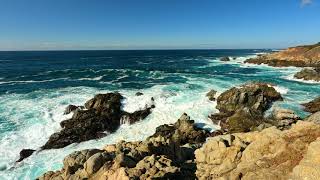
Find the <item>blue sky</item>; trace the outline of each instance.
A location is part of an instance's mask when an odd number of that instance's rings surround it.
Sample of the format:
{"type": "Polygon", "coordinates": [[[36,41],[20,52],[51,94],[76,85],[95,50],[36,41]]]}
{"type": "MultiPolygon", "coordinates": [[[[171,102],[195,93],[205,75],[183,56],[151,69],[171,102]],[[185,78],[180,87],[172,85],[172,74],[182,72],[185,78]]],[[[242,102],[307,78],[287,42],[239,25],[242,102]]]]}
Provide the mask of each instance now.
{"type": "Polygon", "coordinates": [[[281,48],[294,45],[314,43],[320,41],[320,0],[112,0],[0,0],[0,50],[20,50],[73,49],[152,49],[227,48],[281,48]]]}

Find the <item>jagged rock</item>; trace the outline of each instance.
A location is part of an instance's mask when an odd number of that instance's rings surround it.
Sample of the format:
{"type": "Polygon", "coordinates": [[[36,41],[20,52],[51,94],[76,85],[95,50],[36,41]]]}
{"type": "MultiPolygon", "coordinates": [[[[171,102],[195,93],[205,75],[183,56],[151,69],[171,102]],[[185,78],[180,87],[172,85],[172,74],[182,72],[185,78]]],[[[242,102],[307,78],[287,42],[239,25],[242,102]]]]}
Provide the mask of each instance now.
{"type": "Polygon", "coordinates": [[[217,99],[217,104],[216,108],[220,111],[208,117],[215,123],[221,126],[222,130],[226,131],[235,132],[246,132],[251,130],[258,126],[264,122],[264,112],[270,107],[273,102],[278,100],[282,100],[281,96],[271,85],[264,83],[253,83],[249,84],[245,84],[239,88],[234,87],[222,93],[217,99]]]}
{"type": "Polygon", "coordinates": [[[121,100],[124,98],[118,93],[108,93],[106,94],[99,94],[85,103],[86,110],[79,110],[75,111],[71,119],[65,120],[60,123],[62,130],[51,135],[49,139],[46,143],[42,148],[43,149],[61,148],[73,143],[78,143],[80,142],[103,137],[117,130],[120,125],[124,123],[132,124],[148,116],[151,112],[151,110],[154,106],[150,107],[131,113],[126,112],[121,110],[121,100]]]}
{"type": "Polygon", "coordinates": [[[172,179],[181,178],[180,175],[180,168],[176,167],[174,162],[166,157],[161,155],[159,156],[151,155],[153,156],[148,156],[146,157],[137,164],[135,168],[129,170],[128,172],[129,176],[133,178],[134,179],[140,179],[144,180],[149,179],[172,179]]]}
{"type": "Polygon", "coordinates": [[[220,58],[220,61],[230,61],[230,58],[228,57],[224,57],[220,58]]]}
{"type": "Polygon", "coordinates": [[[211,101],[215,101],[216,100],[215,96],[216,96],[217,91],[213,90],[210,90],[206,95],[209,99],[211,101]]]}
{"type": "Polygon", "coordinates": [[[320,97],[317,98],[307,103],[302,104],[302,106],[306,107],[305,108],[304,110],[308,112],[313,113],[320,111],[320,97]]]}
{"type": "Polygon", "coordinates": [[[151,136],[147,139],[162,137],[166,139],[170,139],[174,142],[176,142],[180,144],[184,144],[188,143],[192,144],[203,143],[208,135],[209,137],[209,132],[200,129],[195,126],[193,120],[190,120],[190,118],[185,112],[178,120],[175,124],[167,125],[168,124],[162,125],[156,128],[156,133],[151,136]]]}
{"type": "Polygon", "coordinates": [[[194,151],[198,148],[205,142],[206,136],[210,136],[209,132],[198,129],[194,126],[194,123],[187,114],[183,114],[175,124],[169,125],[163,125],[158,128],[155,134],[151,136],[144,141],[129,142],[121,141],[114,145],[108,145],[101,150],[96,149],[77,151],[67,156],[63,162],[63,167],[60,171],[52,172],[48,172],[38,178],[44,180],[57,178],[64,179],[139,179],[187,179],[196,179],[195,175],[196,167],[194,163],[194,151]]]}
{"type": "Polygon", "coordinates": [[[238,133],[230,135],[224,135],[211,138],[200,148],[195,151],[197,169],[196,174],[199,179],[286,179],[290,179],[291,176],[309,178],[315,177],[315,173],[320,172],[317,168],[320,164],[317,158],[311,159],[317,157],[318,149],[314,149],[318,146],[317,138],[320,138],[320,126],[310,122],[298,121],[291,129],[283,131],[279,130],[275,127],[266,128],[260,132],[238,133]],[[310,169],[310,171],[302,172],[303,169],[310,169]],[[317,146],[313,146],[313,142],[317,142],[317,146]],[[314,164],[309,162],[309,158],[314,164]],[[306,168],[305,164],[309,165],[306,168]]]}
{"type": "Polygon", "coordinates": [[[320,81],[320,68],[318,67],[316,68],[308,68],[308,69],[306,68],[302,70],[294,75],[295,78],[300,79],[307,80],[320,81]]]}
{"type": "Polygon", "coordinates": [[[29,149],[24,149],[20,151],[20,156],[18,160],[15,162],[20,162],[26,158],[27,158],[33,154],[34,151],[35,153],[35,150],[29,149]]]}

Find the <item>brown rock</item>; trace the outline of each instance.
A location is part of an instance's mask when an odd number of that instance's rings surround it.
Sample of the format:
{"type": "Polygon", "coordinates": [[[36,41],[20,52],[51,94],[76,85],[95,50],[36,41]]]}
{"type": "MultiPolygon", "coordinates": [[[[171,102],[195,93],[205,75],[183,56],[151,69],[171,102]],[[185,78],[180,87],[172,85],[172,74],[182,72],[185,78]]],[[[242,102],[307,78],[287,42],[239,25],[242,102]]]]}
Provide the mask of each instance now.
{"type": "MultiPolygon", "coordinates": [[[[268,128],[260,132],[239,133],[231,135],[224,135],[211,138],[205,143],[203,147],[195,151],[197,167],[196,175],[200,179],[278,179],[288,179],[296,166],[303,160],[310,144],[320,137],[320,125],[315,125],[314,123],[299,121],[291,129],[283,131],[278,130],[274,127],[268,128]]],[[[314,177],[314,174],[310,174],[304,173],[305,178],[314,177]]],[[[297,169],[298,173],[293,173],[301,175],[301,170],[297,169]]],[[[315,169],[308,171],[311,172],[316,172],[315,169]]]]}
{"type": "Polygon", "coordinates": [[[307,103],[302,104],[302,106],[306,107],[305,108],[304,110],[308,112],[314,113],[320,111],[320,97],[317,98],[307,103]]]}
{"type": "Polygon", "coordinates": [[[280,67],[285,66],[290,66],[305,67],[309,66],[314,67],[319,67],[320,63],[320,43],[319,43],[312,45],[300,46],[289,48],[285,50],[280,51],[261,56],[259,56],[256,58],[252,58],[245,61],[245,62],[249,63],[260,64],[267,64],[267,65],[280,67]]]}

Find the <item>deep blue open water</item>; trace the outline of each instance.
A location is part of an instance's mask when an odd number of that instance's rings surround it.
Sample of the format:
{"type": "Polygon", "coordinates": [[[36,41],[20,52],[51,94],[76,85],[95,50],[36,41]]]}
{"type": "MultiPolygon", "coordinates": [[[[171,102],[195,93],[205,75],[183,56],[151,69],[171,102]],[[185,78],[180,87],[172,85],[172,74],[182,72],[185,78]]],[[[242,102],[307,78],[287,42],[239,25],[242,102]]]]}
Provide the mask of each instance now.
{"type": "Polygon", "coordinates": [[[114,143],[120,140],[142,140],[154,132],[156,127],[165,123],[174,123],[183,112],[187,113],[204,128],[217,129],[206,117],[211,113],[216,112],[215,103],[208,101],[205,95],[210,89],[215,89],[220,93],[229,88],[253,81],[271,82],[284,97],[285,101],[275,103],[274,107],[280,106],[292,109],[302,116],[308,115],[302,109],[300,104],[311,100],[320,94],[320,84],[295,80],[292,75],[301,69],[292,67],[286,68],[277,68],[245,64],[243,63],[245,59],[270,50],[152,50],[144,51],[56,51],[0,52],[0,179],[32,179],[49,170],[61,169],[63,157],[75,150],[87,148],[100,148],[107,144],[114,143]],[[59,122],[71,116],[63,115],[64,108],[69,104],[81,105],[96,94],[119,90],[125,97],[123,108],[128,111],[134,111],[149,103],[151,97],[155,98],[156,107],[148,118],[132,126],[124,125],[115,133],[100,140],[94,140],[78,144],[74,144],[62,149],[37,152],[20,164],[13,163],[18,159],[19,151],[24,148],[36,149],[43,145],[51,134],[60,130],[59,122]],[[236,57],[238,58],[229,62],[222,62],[218,59],[223,56],[236,57]],[[134,95],[138,91],[145,94],[138,97],[134,95]]]}

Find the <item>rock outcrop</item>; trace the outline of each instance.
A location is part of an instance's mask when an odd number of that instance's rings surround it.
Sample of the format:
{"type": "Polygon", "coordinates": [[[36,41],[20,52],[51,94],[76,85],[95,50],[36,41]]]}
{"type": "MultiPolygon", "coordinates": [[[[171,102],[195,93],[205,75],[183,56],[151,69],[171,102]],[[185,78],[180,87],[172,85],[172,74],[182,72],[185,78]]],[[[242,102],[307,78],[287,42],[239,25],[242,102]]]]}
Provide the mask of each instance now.
{"type": "MultiPolygon", "coordinates": [[[[62,148],[73,143],[78,143],[89,140],[93,139],[97,139],[105,136],[117,130],[121,124],[132,124],[145,118],[151,113],[151,109],[155,107],[154,105],[144,108],[146,109],[136,111],[132,113],[125,112],[121,109],[123,96],[119,93],[115,93],[99,94],[85,103],[85,109],[77,106],[71,105],[66,108],[65,115],[71,112],[75,112],[74,113],[71,119],[65,120],[60,123],[62,130],[51,135],[45,145],[40,148],[41,150],[50,149],[62,148]]],[[[30,156],[35,150],[22,150],[20,153],[20,158],[18,162],[30,156]]]]}
{"type": "Polygon", "coordinates": [[[320,67],[316,67],[318,68],[306,68],[295,74],[294,77],[298,79],[309,80],[316,81],[320,81],[320,67]]]}
{"type": "Polygon", "coordinates": [[[320,148],[320,125],[309,122],[298,121],[291,129],[282,131],[274,127],[267,128],[260,132],[256,131],[247,133],[240,133],[224,135],[211,138],[200,148],[195,151],[196,162],[197,166],[196,176],[200,179],[242,179],[246,180],[265,179],[310,179],[315,180],[319,178],[320,168],[319,153],[318,148],[320,148]]]}
{"type": "Polygon", "coordinates": [[[246,84],[238,88],[235,87],[228,90],[221,94],[217,99],[217,107],[216,107],[219,111],[219,113],[214,114],[209,117],[215,124],[219,124],[223,131],[234,132],[247,132],[258,126],[264,122],[264,112],[270,107],[273,102],[278,100],[282,100],[281,96],[271,85],[264,83],[253,83],[249,84],[246,84]]]}
{"type": "Polygon", "coordinates": [[[250,63],[259,64],[266,64],[272,66],[283,67],[287,66],[306,67],[320,67],[320,43],[316,43],[318,44],[293,47],[281,51],[268,54],[259,56],[258,57],[249,59],[244,62],[250,63]]]}
{"type": "Polygon", "coordinates": [[[151,107],[131,113],[125,112],[121,109],[121,101],[124,97],[118,93],[108,93],[106,94],[99,94],[85,103],[86,110],[76,110],[71,119],[65,120],[61,122],[62,130],[51,135],[48,141],[42,148],[43,149],[61,148],[73,143],[77,143],[88,140],[100,138],[108,134],[113,132],[123,123],[127,123],[131,124],[144,118],[148,116],[151,112],[151,107]]]}
{"type": "Polygon", "coordinates": [[[128,142],[122,141],[113,145],[108,145],[101,150],[96,149],[77,151],[64,158],[62,170],[54,172],[50,171],[39,177],[40,180],[55,179],[121,179],[195,179],[196,166],[194,163],[194,151],[202,145],[210,134],[209,132],[196,128],[194,121],[190,120],[190,117],[184,113],[175,124],[165,125],[159,126],[154,134],[144,141],[128,142]]]}
{"type": "Polygon", "coordinates": [[[215,101],[216,99],[216,97],[217,91],[216,91],[212,89],[212,90],[209,91],[206,95],[210,101],[215,101]]]}
{"type": "Polygon", "coordinates": [[[308,112],[313,113],[320,111],[320,97],[317,98],[307,103],[302,104],[303,107],[304,105],[304,110],[308,112]]]}

